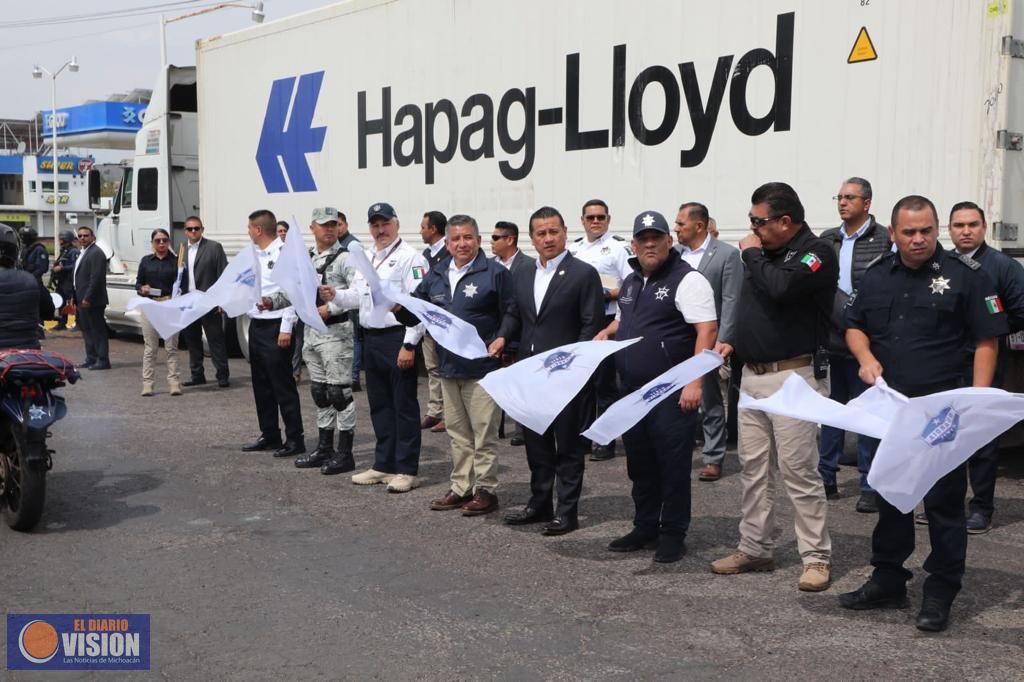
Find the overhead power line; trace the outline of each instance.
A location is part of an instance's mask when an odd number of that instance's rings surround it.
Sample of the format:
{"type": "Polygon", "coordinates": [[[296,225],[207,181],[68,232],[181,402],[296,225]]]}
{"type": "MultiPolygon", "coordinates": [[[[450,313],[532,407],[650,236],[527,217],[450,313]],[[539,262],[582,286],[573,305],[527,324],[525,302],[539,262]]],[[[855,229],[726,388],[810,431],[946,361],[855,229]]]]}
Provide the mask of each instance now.
{"type": "Polygon", "coordinates": [[[0,29],[31,28],[29,27],[49,26],[72,23],[79,23],[154,15],[177,9],[193,9],[211,6],[219,3],[199,0],[177,0],[136,7],[78,14],[9,21],[0,21],[0,29]]]}

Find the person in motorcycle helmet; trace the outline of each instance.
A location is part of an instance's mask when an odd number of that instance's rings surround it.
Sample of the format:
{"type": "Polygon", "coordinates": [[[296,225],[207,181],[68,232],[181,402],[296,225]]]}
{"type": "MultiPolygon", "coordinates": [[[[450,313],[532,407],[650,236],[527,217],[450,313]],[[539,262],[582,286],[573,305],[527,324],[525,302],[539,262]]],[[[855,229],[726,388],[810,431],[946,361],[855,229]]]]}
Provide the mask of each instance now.
{"type": "Polygon", "coordinates": [[[44,244],[38,239],[38,235],[35,229],[31,227],[22,227],[19,232],[23,246],[21,255],[22,269],[31,274],[41,283],[43,277],[49,270],[49,255],[44,244]]]}
{"type": "Polygon", "coordinates": [[[19,253],[18,239],[12,228],[3,225],[0,229],[0,348],[40,348],[38,332],[42,319],[52,319],[54,312],[53,302],[41,282],[29,273],[16,267],[19,253]]]}

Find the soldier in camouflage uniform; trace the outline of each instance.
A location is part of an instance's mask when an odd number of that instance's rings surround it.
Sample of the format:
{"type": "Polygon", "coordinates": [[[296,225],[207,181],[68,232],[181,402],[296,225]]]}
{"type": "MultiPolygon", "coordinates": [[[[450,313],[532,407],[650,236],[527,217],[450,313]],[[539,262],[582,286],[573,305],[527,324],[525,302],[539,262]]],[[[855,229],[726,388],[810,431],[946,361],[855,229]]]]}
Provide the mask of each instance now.
{"type": "MultiPolygon", "coordinates": [[[[353,326],[347,310],[358,307],[359,295],[350,288],[355,271],[348,263],[348,250],[338,242],[338,211],[333,206],[314,209],[311,226],[317,245],[311,252],[313,265],[321,277],[321,283],[337,289],[335,300],[325,303],[317,296],[318,309],[327,327],[327,334],[306,326],[302,354],[310,374],[312,395],[318,410],[317,422],[319,439],[317,449],[294,460],[297,468],[320,467],[321,474],[330,475],[351,471],[355,466],[352,450],[356,420],[351,388],[351,372],[353,352],[353,326]],[[334,447],[334,430],[339,431],[337,451],[334,447]]],[[[271,309],[291,305],[282,291],[263,300],[271,309]]]]}

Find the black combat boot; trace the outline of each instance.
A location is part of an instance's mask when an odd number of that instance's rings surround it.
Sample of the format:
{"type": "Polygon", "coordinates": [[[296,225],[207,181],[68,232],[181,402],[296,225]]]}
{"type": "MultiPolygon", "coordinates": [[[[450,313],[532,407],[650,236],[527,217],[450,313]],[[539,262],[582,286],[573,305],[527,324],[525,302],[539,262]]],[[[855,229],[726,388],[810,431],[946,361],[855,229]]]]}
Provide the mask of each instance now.
{"type": "Polygon", "coordinates": [[[321,474],[328,475],[333,475],[352,471],[356,468],[353,453],[354,430],[339,431],[338,446],[337,451],[331,459],[331,460],[323,464],[320,469],[321,474]]]}
{"type": "Polygon", "coordinates": [[[319,429],[319,439],[317,447],[313,452],[308,455],[299,456],[295,459],[294,463],[297,468],[314,468],[320,466],[331,459],[338,456],[333,446],[333,429],[319,429]]]}

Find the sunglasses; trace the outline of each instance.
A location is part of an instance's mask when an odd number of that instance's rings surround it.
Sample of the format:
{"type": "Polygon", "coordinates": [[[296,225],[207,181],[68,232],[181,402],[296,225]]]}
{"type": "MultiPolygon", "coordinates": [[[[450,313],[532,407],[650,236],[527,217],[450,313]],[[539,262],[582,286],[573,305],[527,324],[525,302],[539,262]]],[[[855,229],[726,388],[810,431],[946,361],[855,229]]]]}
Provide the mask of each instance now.
{"type": "Polygon", "coordinates": [[[758,227],[762,227],[768,223],[781,218],[784,214],[781,214],[764,218],[758,217],[752,215],[748,215],[749,220],[751,225],[758,227]]]}
{"type": "Polygon", "coordinates": [[[841,194],[832,197],[833,200],[839,202],[837,201],[845,200],[851,202],[857,199],[861,199],[864,198],[858,195],[848,194],[841,194]]]}
{"type": "Polygon", "coordinates": [[[204,229],[201,227],[186,227],[185,230],[187,232],[200,232],[204,229]]]}
{"type": "Polygon", "coordinates": [[[491,239],[496,242],[497,241],[511,237],[511,235],[505,234],[492,234],[491,239]]]}
{"type": "Polygon", "coordinates": [[[158,238],[152,240],[154,244],[167,243],[169,240],[166,238],[158,238]]]}
{"type": "Polygon", "coordinates": [[[92,234],[90,233],[83,233],[78,235],[78,239],[83,239],[92,238],[92,234]]]}
{"type": "Polygon", "coordinates": [[[598,221],[598,222],[602,221],[607,220],[608,216],[605,214],[597,214],[593,215],[587,215],[583,218],[588,221],[598,221]]]}

